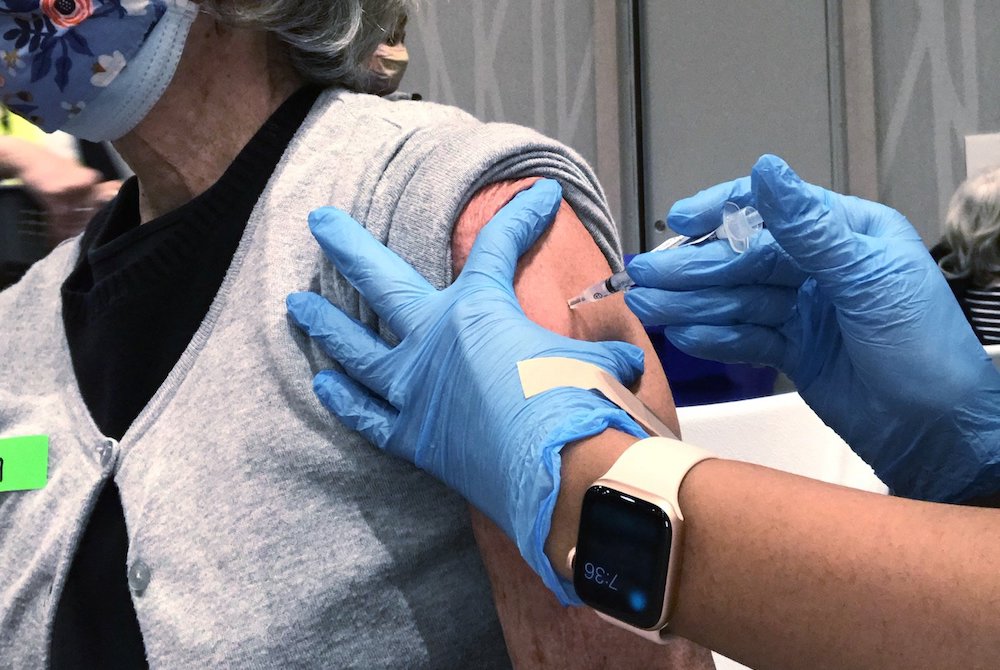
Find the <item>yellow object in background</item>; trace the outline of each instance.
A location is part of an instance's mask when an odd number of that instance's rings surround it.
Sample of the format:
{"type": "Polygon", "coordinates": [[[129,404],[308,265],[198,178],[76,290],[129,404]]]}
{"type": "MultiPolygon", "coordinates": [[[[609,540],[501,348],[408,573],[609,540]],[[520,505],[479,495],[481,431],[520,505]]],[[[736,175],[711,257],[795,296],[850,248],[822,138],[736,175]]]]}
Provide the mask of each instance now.
{"type": "Polygon", "coordinates": [[[46,142],[47,134],[39,128],[28,121],[4,108],[0,108],[0,130],[4,136],[11,136],[36,143],[43,144],[46,142]]]}
{"type": "MultiPolygon", "coordinates": [[[[21,141],[41,146],[55,155],[76,162],[81,160],[75,139],[63,132],[48,133],[1,105],[0,106],[0,138],[7,137],[15,138],[21,141]]],[[[0,179],[0,185],[16,185],[24,183],[19,179],[0,179]]]]}

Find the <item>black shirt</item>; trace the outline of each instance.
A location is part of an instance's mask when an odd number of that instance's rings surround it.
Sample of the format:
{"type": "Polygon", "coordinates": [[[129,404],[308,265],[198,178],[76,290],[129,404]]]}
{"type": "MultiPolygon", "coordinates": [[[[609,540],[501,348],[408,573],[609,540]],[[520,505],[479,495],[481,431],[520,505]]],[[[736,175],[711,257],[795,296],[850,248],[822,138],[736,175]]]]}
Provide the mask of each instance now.
{"type": "MultiPolygon", "coordinates": [[[[104,434],[119,441],[169,374],[204,319],[225,276],[253,208],[285,150],[319,95],[320,89],[306,88],[293,95],[271,116],[212,187],[182,207],[140,227],[138,182],[134,178],[126,183],[116,199],[93,220],[82,238],[79,262],[62,286],[63,320],[78,386],[94,421],[104,434]]],[[[53,668],[146,668],[145,652],[126,577],[127,530],[117,487],[109,480],[102,490],[81,539],[57,607],[52,644],[53,668]]]]}

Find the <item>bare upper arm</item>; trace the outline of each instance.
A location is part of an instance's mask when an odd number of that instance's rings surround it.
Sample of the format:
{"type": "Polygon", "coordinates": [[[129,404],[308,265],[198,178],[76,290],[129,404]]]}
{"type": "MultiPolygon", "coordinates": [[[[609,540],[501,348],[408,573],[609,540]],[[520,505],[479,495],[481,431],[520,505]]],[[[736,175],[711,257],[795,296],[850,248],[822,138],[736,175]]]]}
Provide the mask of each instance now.
{"type": "MultiPolygon", "coordinates": [[[[698,669],[714,667],[709,651],[678,638],[666,648],[644,641],[599,619],[592,611],[582,608],[564,609],[523,561],[513,543],[484,516],[473,510],[473,529],[491,581],[496,607],[515,668],[567,669],[625,667],[698,669]]],[[[676,412],[663,372],[638,320],[631,314],[620,297],[614,297],[578,310],[569,310],[566,301],[582,287],[608,275],[611,270],[601,251],[569,205],[564,202],[551,228],[521,260],[515,280],[515,292],[528,317],[555,332],[581,339],[630,341],[646,351],[646,372],[633,391],[669,425],[677,432],[676,412]]],[[[478,192],[459,217],[452,239],[453,272],[458,276],[478,234],[491,217],[517,193],[532,184],[534,178],[491,185],[478,192]]]]}

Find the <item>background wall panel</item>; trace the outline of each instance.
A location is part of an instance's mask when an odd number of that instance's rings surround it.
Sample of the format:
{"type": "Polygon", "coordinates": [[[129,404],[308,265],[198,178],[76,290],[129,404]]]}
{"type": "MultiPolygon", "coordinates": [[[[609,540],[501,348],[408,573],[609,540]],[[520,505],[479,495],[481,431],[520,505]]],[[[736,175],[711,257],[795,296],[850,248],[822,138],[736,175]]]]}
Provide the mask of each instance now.
{"type": "MultiPolygon", "coordinates": [[[[833,184],[833,115],[829,85],[827,6],[823,1],[798,2],[703,0],[697,3],[680,0],[643,0],[642,12],[644,168],[647,218],[662,217],[673,201],[717,182],[745,175],[762,152],[782,154],[804,178],[826,186],[833,184]]],[[[652,246],[668,234],[647,227],[647,245],[652,246]]]]}
{"type": "Polygon", "coordinates": [[[575,0],[426,0],[410,21],[407,40],[412,61],[404,82],[404,90],[420,92],[426,99],[461,107],[484,120],[510,122],[532,127],[575,148],[593,165],[597,158],[594,52],[594,14],[592,4],[575,0]]]}
{"type": "Polygon", "coordinates": [[[906,214],[919,230],[927,243],[933,243],[940,235],[942,221],[950,195],[965,176],[964,135],[1000,131],[1000,42],[996,37],[996,28],[1000,23],[1000,4],[985,0],[872,0],[872,16],[879,167],[879,192],[882,200],[906,214]]]}

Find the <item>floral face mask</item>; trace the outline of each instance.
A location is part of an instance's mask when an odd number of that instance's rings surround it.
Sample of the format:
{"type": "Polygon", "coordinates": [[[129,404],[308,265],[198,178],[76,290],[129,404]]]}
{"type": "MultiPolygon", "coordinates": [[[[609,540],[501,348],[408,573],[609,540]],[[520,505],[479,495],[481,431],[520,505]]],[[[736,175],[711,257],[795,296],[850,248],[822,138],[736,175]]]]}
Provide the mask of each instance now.
{"type": "Polygon", "coordinates": [[[139,122],[160,97],[172,77],[197,8],[190,0],[0,0],[0,102],[47,131],[61,129],[89,140],[100,141],[120,138],[139,122]]]}

